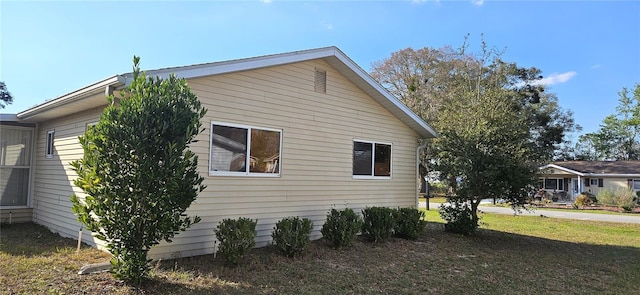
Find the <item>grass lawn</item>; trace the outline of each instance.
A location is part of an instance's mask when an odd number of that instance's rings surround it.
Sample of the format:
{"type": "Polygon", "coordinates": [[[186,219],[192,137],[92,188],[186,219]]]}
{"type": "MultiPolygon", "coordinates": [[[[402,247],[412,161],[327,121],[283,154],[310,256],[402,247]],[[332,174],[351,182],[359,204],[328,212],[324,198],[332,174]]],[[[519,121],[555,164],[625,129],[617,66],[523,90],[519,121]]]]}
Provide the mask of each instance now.
{"type": "Polygon", "coordinates": [[[631,294],[637,291],[640,277],[640,225],[554,219],[541,217],[482,214],[484,224],[476,235],[468,237],[445,233],[436,209],[427,212],[428,226],[424,236],[413,242],[395,238],[376,246],[361,239],[351,248],[334,250],[321,241],[313,242],[305,256],[297,259],[288,259],[276,253],[272,247],[254,249],[237,268],[225,267],[221,260],[211,255],[155,262],[151,281],[137,288],[126,286],[105,273],[81,276],[76,274],[81,265],[103,261],[109,257],[104,253],[85,246],[77,255],[75,240],[62,238],[37,225],[29,224],[2,225],[0,229],[0,294],[303,294],[605,294],[631,294]]]}

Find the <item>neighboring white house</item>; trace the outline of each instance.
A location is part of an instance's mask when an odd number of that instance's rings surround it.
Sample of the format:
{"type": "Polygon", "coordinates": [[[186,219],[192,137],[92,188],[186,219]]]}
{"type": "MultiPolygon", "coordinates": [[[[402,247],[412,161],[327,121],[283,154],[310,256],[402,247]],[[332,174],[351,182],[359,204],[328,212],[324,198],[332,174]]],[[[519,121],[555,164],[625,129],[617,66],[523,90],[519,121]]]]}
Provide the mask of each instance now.
{"type": "MultiPolygon", "coordinates": [[[[350,207],[357,210],[370,206],[410,207],[417,206],[417,153],[419,141],[437,136],[434,130],[380,85],[335,46],[316,49],[229,61],[146,71],[149,76],[167,77],[171,73],[184,78],[209,112],[201,121],[206,128],[191,148],[199,157],[199,168],[207,186],[186,213],[201,216],[202,221],[176,237],[172,243],[158,245],[152,251],[152,257],[178,257],[213,253],[215,236],[213,230],[223,218],[245,217],[258,219],[257,245],[262,246],[271,242],[271,230],[279,219],[290,216],[308,217],[314,222],[313,238],[321,237],[319,231],[329,209],[350,207]]],[[[10,216],[39,223],[64,236],[75,237],[81,225],[71,211],[70,195],[82,192],[72,184],[76,176],[68,163],[82,157],[83,153],[78,138],[90,125],[97,122],[107,102],[106,95],[123,88],[131,82],[131,73],[113,76],[30,108],[15,115],[2,115],[2,173],[0,181],[0,220],[5,223],[10,216]]],[[[101,247],[101,243],[85,232],[83,241],[101,247]]]]}
{"type": "Polygon", "coordinates": [[[640,161],[563,161],[552,163],[541,167],[540,183],[539,187],[549,192],[564,192],[572,201],[582,192],[587,192],[597,195],[600,190],[606,188],[612,189],[625,188],[630,188],[636,191],[640,191],[640,161]]]}

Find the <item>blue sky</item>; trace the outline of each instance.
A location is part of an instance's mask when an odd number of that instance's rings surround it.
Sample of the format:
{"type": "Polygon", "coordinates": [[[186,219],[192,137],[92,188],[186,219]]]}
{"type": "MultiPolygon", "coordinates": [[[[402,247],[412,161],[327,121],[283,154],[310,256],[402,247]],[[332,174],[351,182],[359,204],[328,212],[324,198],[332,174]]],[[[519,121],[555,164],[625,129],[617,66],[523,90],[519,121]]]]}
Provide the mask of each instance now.
{"type": "Polygon", "coordinates": [[[604,116],[614,113],[619,91],[624,87],[631,88],[640,81],[640,1],[544,1],[536,2],[502,1],[252,1],[130,2],[126,1],[40,2],[1,0],[0,5],[0,81],[4,81],[14,97],[14,103],[0,112],[15,113],[113,75],[131,71],[133,54],[141,56],[143,70],[249,57],[336,45],[368,72],[372,63],[389,57],[392,52],[409,47],[416,49],[424,47],[460,46],[466,34],[470,34],[472,49],[477,49],[482,33],[489,45],[506,50],[502,58],[523,66],[540,68],[547,79],[549,90],[557,94],[563,108],[573,111],[577,122],[584,127],[584,132],[596,131],[604,116]]]}

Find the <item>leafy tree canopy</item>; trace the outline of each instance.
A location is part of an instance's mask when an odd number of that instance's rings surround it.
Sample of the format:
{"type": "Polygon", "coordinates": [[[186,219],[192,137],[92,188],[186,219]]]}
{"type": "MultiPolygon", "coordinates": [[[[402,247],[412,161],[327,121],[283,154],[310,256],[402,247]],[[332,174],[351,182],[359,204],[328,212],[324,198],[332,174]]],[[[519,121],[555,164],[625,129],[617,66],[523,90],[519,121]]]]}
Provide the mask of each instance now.
{"type": "Polygon", "coordinates": [[[598,131],[581,135],[574,148],[574,159],[579,160],[640,160],[640,84],[636,84],[632,94],[625,86],[619,94],[618,105],[616,108],[616,113],[605,117],[598,131]]]}
{"type": "Polygon", "coordinates": [[[4,108],[7,104],[11,104],[13,102],[13,98],[11,94],[8,90],[5,83],[6,82],[0,81],[0,108],[4,108]]]}
{"type": "Polygon", "coordinates": [[[430,168],[437,171],[454,189],[456,198],[460,201],[470,201],[473,220],[477,224],[477,206],[482,198],[505,198],[515,206],[523,205],[529,191],[536,182],[537,167],[555,156],[557,147],[564,141],[565,134],[576,129],[571,113],[560,109],[556,96],[545,91],[544,85],[540,84],[541,71],[535,68],[523,68],[501,59],[502,52],[488,47],[483,40],[481,53],[467,53],[467,41],[457,51],[449,47],[438,49],[425,48],[420,50],[406,49],[392,54],[391,58],[374,64],[372,76],[439,131],[442,136],[432,141],[424,158],[430,168]]]}

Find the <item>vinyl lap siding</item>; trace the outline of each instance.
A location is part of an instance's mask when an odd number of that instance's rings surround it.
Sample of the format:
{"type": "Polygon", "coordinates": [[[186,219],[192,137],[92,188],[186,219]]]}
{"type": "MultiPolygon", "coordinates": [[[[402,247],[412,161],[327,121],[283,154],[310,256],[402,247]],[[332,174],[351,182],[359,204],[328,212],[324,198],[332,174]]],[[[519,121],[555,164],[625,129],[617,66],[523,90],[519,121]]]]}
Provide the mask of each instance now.
{"type": "MultiPolygon", "coordinates": [[[[202,221],[174,238],[172,243],[163,243],[153,248],[150,256],[156,258],[182,257],[213,253],[215,237],[213,230],[223,218],[246,217],[258,219],[257,245],[262,246],[271,242],[270,235],[275,223],[283,217],[297,216],[310,218],[314,223],[313,238],[320,238],[319,231],[330,208],[352,208],[357,211],[368,206],[410,207],[415,205],[415,152],[418,135],[324,62],[313,61],[229,74],[191,79],[187,82],[209,111],[202,121],[204,129],[191,148],[199,157],[199,168],[207,188],[188,210],[187,214],[200,216],[202,221]],[[211,120],[282,130],[281,176],[276,178],[208,176],[209,154],[209,134],[211,120]],[[354,139],[392,143],[392,179],[368,180],[352,178],[352,147],[354,139]],[[314,92],[315,68],[327,70],[326,94],[314,92]]],[[[86,124],[98,120],[102,109],[95,109],[40,124],[37,135],[36,168],[34,183],[34,220],[65,236],[76,237],[80,226],[71,210],[70,194],[80,192],[72,183],[75,176],[68,163],[82,157],[82,150],[76,137],[84,132],[86,124]],[[53,159],[45,159],[46,131],[55,128],[55,146],[53,159]]],[[[85,232],[84,241],[93,244],[97,243],[85,232]]]]}
{"type": "Polygon", "coordinates": [[[32,208],[12,208],[10,209],[0,209],[0,223],[18,223],[31,222],[33,214],[32,208]]]}
{"type": "MultiPolygon", "coordinates": [[[[84,133],[87,123],[98,121],[101,109],[93,109],[84,112],[45,122],[39,125],[37,130],[37,143],[35,151],[35,171],[33,181],[33,220],[37,223],[44,225],[53,231],[67,237],[77,238],[81,225],[71,210],[70,196],[74,193],[82,194],[80,190],[73,185],[73,181],[76,177],[69,163],[82,157],[83,152],[78,140],[78,136],[84,133]],[[54,140],[54,153],[53,158],[45,158],[47,130],[55,129],[54,140]]],[[[90,233],[84,230],[83,241],[91,245],[96,245],[98,241],[93,238],[90,233]]]]}
{"type": "Polygon", "coordinates": [[[258,220],[257,246],[262,246],[271,242],[271,232],[277,220],[289,216],[309,217],[314,223],[313,238],[320,238],[319,231],[329,209],[351,207],[357,211],[368,206],[410,207],[415,205],[415,152],[417,135],[380,105],[322,61],[308,62],[230,74],[192,79],[187,82],[209,111],[203,121],[204,132],[198,136],[199,141],[192,148],[199,156],[199,167],[207,188],[190,208],[187,213],[200,216],[203,221],[176,237],[172,243],[159,245],[151,251],[154,257],[176,257],[211,253],[215,247],[213,230],[223,218],[249,217],[258,220]],[[277,178],[208,176],[210,121],[242,124],[282,130],[281,176],[277,178]],[[357,180],[352,178],[352,144],[354,139],[393,143],[393,155],[392,180],[357,180]],[[327,94],[314,92],[315,67],[327,70],[327,94]]]}

